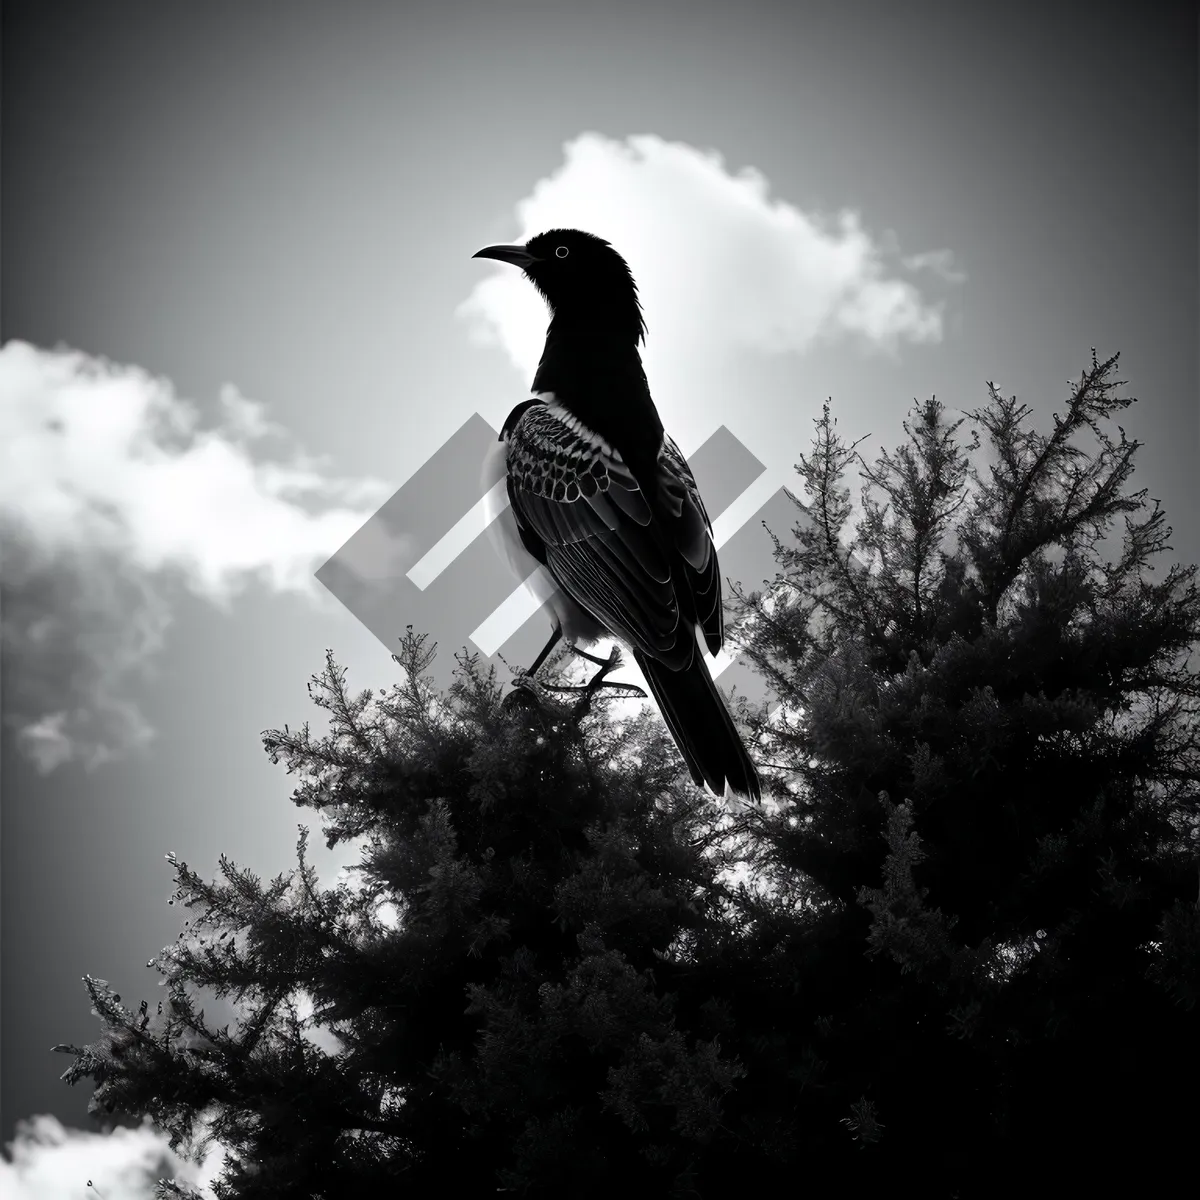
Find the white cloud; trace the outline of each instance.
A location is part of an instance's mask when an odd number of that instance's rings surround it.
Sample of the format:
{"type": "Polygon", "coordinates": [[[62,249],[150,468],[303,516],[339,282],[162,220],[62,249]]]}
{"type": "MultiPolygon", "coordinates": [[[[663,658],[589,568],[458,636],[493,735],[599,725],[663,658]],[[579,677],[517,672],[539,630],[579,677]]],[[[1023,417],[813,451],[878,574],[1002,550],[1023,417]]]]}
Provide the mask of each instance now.
{"type": "MultiPolygon", "coordinates": [[[[565,162],[516,206],[521,241],[549,227],[580,227],[605,237],[627,258],[638,282],[649,324],[648,354],[662,367],[748,350],[771,353],[802,352],[821,341],[847,335],[889,353],[901,342],[934,343],[943,337],[941,305],[925,301],[915,286],[887,269],[887,259],[898,257],[894,234],[871,238],[856,213],[845,209],[832,221],[770,196],[768,181],[751,167],[731,174],[718,154],[650,135],[615,140],[586,132],[565,145],[565,162]]],[[[522,374],[531,378],[541,350],[547,318],[543,302],[516,270],[499,268],[476,286],[459,310],[480,342],[503,345],[522,374]]],[[[909,270],[932,270],[945,280],[955,273],[949,251],[940,250],[910,257],[909,270]]]]}
{"type": "Polygon", "coordinates": [[[956,264],[952,253],[947,249],[925,252],[905,257],[902,264],[910,271],[929,270],[943,280],[950,283],[962,283],[968,277],[956,264]]]}
{"type": "Polygon", "coordinates": [[[12,1200],[151,1200],[158,1178],[172,1178],[203,1190],[210,1188],[222,1168],[226,1156],[220,1148],[212,1145],[199,1165],[186,1162],[171,1150],[165,1138],[147,1125],[134,1129],[118,1128],[106,1135],[65,1128],[54,1116],[42,1115],[17,1123],[15,1139],[8,1146],[11,1162],[0,1157],[0,1195],[12,1200]]]}
{"type": "Polygon", "coordinates": [[[254,580],[276,592],[319,596],[311,572],[365,521],[390,490],[382,482],[336,480],[321,462],[296,449],[257,405],[227,386],[219,396],[219,419],[206,426],[197,408],[147,372],[64,349],[48,351],[14,340],[0,348],[0,565],[4,583],[5,721],[17,728],[19,742],[45,771],[71,760],[94,766],[149,740],[153,730],[124,693],[129,677],[152,661],[170,621],[170,587],[181,585],[197,597],[222,607],[254,580]],[[270,456],[263,444],[280,443],[270,456]]]}

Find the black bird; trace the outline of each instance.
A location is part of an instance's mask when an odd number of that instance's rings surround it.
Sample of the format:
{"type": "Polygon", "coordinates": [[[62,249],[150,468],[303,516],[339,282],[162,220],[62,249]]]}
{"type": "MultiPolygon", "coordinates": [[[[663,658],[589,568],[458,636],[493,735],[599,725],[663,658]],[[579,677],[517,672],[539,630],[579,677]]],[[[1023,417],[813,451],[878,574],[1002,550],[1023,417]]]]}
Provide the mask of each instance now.
{"type": "MultiPolygon", "coordinates": [[[[610,636],[631,649],[695,782],[722,796],[727,788],[758,801],[759,779],[703,657],[700,638],[715,657],[724,641],[721,583],[710,521],[687,461],[666,432],[650,394],[638,347],[646,333],[635,281],[624,259],[605,240],[583,231],[556,229],[537,235],[524,245],[490,245],[473,255],[518,265],[546,300],[551,316],[545,346],[532,386],[533,397],[514,407],[484,468],[485,489],[505,478],[519,542],[502,532],[503,549],[519,578],[525,579],[540,566],[548,576],[535,591],[554,613],[555,631],[528,674],[536,672],[560,638],[577,647],[610,636]]],[[[583,655],[602,665],[589,690],[618,662],[616,653],[609,661],[583,655]]]]}

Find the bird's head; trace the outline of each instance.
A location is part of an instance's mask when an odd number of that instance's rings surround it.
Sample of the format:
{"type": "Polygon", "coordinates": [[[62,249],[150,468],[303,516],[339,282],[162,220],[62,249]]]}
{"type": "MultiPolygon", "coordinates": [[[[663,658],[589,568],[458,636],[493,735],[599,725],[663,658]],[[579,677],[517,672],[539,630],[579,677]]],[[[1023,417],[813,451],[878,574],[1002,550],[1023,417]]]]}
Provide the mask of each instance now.
{"type": "Polygon", "coordinates": [[[629,333],[635,342],[645,338],[645,325],[634,279],[625,260],[605,240],[581,230],[555,229],[536,235],[523,245],[492,245],[479,250],[473,257],[494,259],[519,266],[548,303],[555,326],[561,327],[629,333]]]}

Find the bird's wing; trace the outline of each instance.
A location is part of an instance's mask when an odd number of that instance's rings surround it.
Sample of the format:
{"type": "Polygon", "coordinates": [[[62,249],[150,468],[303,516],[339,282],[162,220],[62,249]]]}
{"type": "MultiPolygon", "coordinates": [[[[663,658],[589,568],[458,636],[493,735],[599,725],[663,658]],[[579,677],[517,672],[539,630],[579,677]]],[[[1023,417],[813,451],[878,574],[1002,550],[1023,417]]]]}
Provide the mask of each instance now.
{"type": "Polygon", "coordinates": [[[669,435],[664,435],[663,447],[658,460],[660,497],[662,506],[671,519],[673,539],[688,566],[687,580],[694,596],[697,616],[710,652],[715,655],[720,652],[724,639],[724,629],[718,558],[712,535],[711,522],[687,460],[669,435]]]}
{"type": "Polygon", "coordinates": [[[512,428],[507,447],[508,492],[522,539],[534,548],[567,594],[596,617],[616,637],[677,670],[688,664],[696,651],[691,621],[681,622],[681,590],[690,589],[696,596],[695,608],[710,646],[720,635],[719,578],[709,524],[689,469],[675,445],[666,440],[659,458],[655,494],[645,492],[617,450],[556,406],[538,403],[528,408],[512,428]]]}

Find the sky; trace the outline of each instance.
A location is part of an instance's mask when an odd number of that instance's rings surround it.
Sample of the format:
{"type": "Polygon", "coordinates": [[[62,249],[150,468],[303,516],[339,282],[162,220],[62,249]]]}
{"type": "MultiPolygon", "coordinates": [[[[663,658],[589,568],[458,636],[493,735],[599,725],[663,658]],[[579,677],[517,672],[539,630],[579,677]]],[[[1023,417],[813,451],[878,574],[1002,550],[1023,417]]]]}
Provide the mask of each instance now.
{"type": "MultiPolygon", "coordinates": [[[[266,877],[293,866],[297,819],[287,776],[262,753],[260,731],[314,717],[304,686],[331,647],[356,688],[395,682],[386,625],[359,617],[314,573],[356,544],[384,581],[397,579],[446,532],[433,504],[383,524],[373,515],[399,491],[459,487],[455,521],[479,495],[441,465],[525,399],[546,317],[533,290],[474,250],[567,224],[608,237],[638,277],[649,329],[644,362],[664,422],[719,503],[721,536],[747,528],[811,447],[812,423],[828,396],[841,434],[871,458],[900,443],[913,404],[935,393],[953,415],[986,403],[988,380],[1022,399],[1045,430],[1091,356],[1122,352],[1120,376],[1140,399],[1120,420],[1143,443],[1132,484],[1161,499],[1174,530],[1172,561],[1200,561],[1196,32],[1191,6],[1060,5],[842,4],[474,4],[92,5],[25,1],[3,6],[0,418],[1,652],[0,743],[0,1193],[26,1197],[144,1197],[165,1153],[150,1130],[101,1140],[52,1045],[96,1036],[80,976],[100,975],[130,998],[155,995],[145,962],[178,933],[167,851],[211,875],[222,852],[266,877]]],[[[446,663],[484,619],[460,580],[477,565],[464,555],[435,603],[446,663]]],[[[324,853],[315,835],[312,857],[328,882],[354,852],[324,853]]]]}

